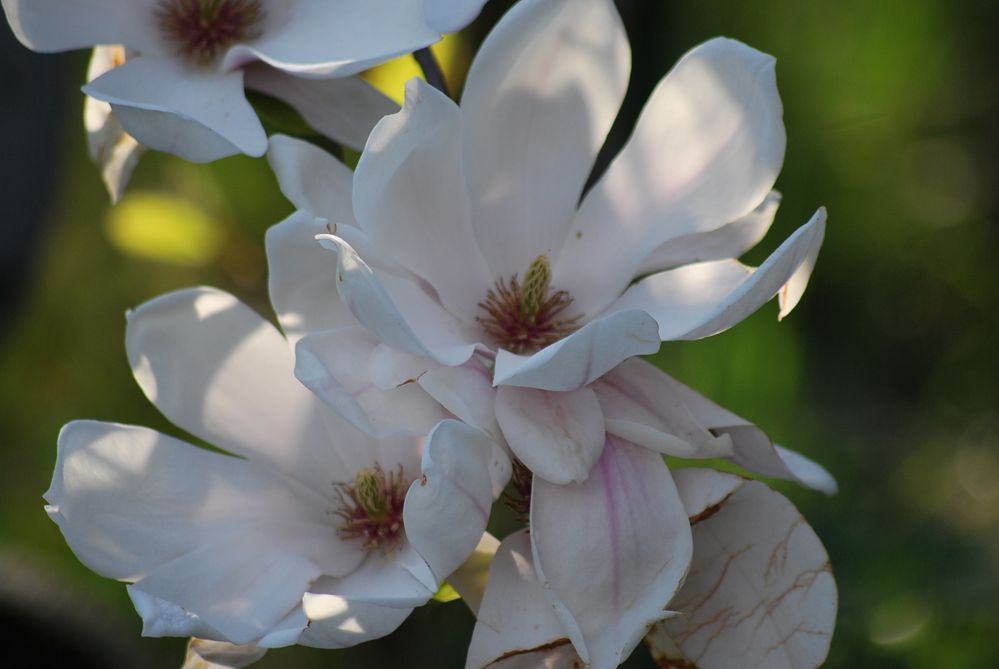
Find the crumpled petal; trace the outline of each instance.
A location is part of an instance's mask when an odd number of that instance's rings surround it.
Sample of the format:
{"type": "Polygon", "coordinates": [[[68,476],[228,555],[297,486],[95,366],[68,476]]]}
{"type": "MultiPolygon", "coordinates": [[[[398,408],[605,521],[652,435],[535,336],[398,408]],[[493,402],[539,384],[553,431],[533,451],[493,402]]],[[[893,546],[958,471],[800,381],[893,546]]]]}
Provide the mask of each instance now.
{"type": "Polygon", "coordinates": [[[781,193],[772,190],[762,202],[750,213],[717,229],[706,232],[696,233],[669,240],[650,253],[639,267],[636,276],[658,272],[690,264],[730,258],[738,258],[762,240],[771,226],[781,200],[781,193]]]}
{"type": "Polygon", "coordinates": [[[424,435],[448,414],[415,383],[405,383],[397,387],[383,390],[372,382],[367,363],[380,344],[367,330],[356,327],[315,333],[300,340],[296,347],[295,376],[320,399],[357,428],[374,437],[386,437],[394,435],[424,435]]]}
{"type": "Polygon", "coordinates": [[[414,78],[407,83],[405,104],[399,113],[384,118],[373,130],[357,167],[354,182],[354,209],[360,227],[376,247],[431,284],[446,309],[466,322],[474,322],[480,301],[492,283],[471,226],[471,214],[464,185],[465,165],[462,155],[462,115],[457,106],[442,93],[422,80],[414,78]]]}
{"type": "Polygon", "coordinates": [[[782,164],[786,140],[772,57],[731,39],[715,38],[687,52],[657,86],[639,118],[632,137],[585,198],[553,266],[553,285],[570,292],[584,314],[599,313],[626,288],[649,251],[676,237],[714,230],[748,213],[760,203],[773,186],[782,164]],[[595,259],[600,258],[600,272],[591,271],[595,259]]]}
{"type": "Polygon", "coordinates": [[[648,630],[649,625],[667,615],[664,609],[680,586],[691,560],[692,542],[688,519],[670,473],[658,453],[609,437],[600,460],[584,484],[554,485],[536,476],[533,483],[530,523],[535,569],[549,599],[581,658],[593,669],[612,669],[623,661],[648,630]]]}
{"type": "MultiPolygon", "coordinates": [[[[809,261],[813,262],[824,236],[826,213],[821,207],[809,222],[795,232],[758,268],[749,268],[734,260],[718,261],[690,265],[649,276],[629,288],[608,310],[614,312],[624,309],[641,309],[652,315],[659,324],[659,335],[664,341],[698,339],[715,334],[731,327],[749,316],[782,290],[783,286],[809,261]]],[[[800,296],[803,286],[797,282],[794,289],[795,303],[800,296]]]]}
{"type": "Polygon", "coordinates": [[[641,310],[616,311],[591,322],[567,337],[529,356],[520,356],[500,349],[497,354],[494,372],[494,384],[535,388],[554,391],[569,391],[588,385],[629,357],[657,352],[660,346],[658,327],[653,317],[641,310]]]}
{"type": "Polygon", "coordinates": [[[705,458],[724,457],[732,454],[731,440],[726,436],[716,437],[694,419],[664,372],[644,360],[635,358],[627,360],[591,385],[599,400],[607,432],[635,444],[669,455],[686,458],[705,458]]]}
{"type": "Polygon", "coordinates": [[[535,475],[557,484],[580,483],[586,480],[604,448],[605,437],[604,422],[600,403],[594,391],[585,387],[570,391],[554,392],[534,389],[500,386],[496,393],[495,410],[497,420],[512,451],[535,475]]]}
{"type": "Polygon", "coordinates": [[[110,104],[123,128],[144,146],[177,155],[193,162],[207,162],[238,153],[261,157],[267,149],[267,138],[262,125],[244,95],[242,71],[220,72],[211,69],[193,70],[174,58],[156,58],[143,55],[113,69],[83,87],[85,94],[110,104]]]}
{"type": "Polygon", "coordinates": [[[331,445],[318,400],[293,377],[294,361],[292,351],[276,328],[231,295],[211,288],[194,288],[157,297],[129,313],[126,334],[126,347],[133,374],[146,395],[173,423],[216,446],[260,462],[267,462],[320,490],[328,490],[330,472],[343,471],[343,462],[337,449],[349,449],[353,440],[350,434],[339,434],[331,445]]]}
{"type": "Polygon", "coordinates": [[[124,44],[134,48],[145,45],[154,50],[160,42],[155,23],[148,19],[149,2],[133,0],[89,0],[85,2],[66,2],[62,0],[3,0],[3,8],[8,22],[19,41],[34,51],[51,52],[93,47],[100,44],[124,44]]]}
{"type": "Polygon", "coordinates": [[[267,648],[260,648],[255,644],[235,645],[230,643],[196,638],[191,638],[188,644],[184,663],[181,669],[241,669],[250,665],[262,658],[267,652],[267,648]]]}
{"type": "Polygon", "coordinates": [[[244,81],[247,88],[265,93],[283,101],[296,110],[311,128],[340,144],[361,151],[374,125],[383,117],[398,110],[398,105],[375,88],[357,76],[318,80],[299,77],[261,63],[254,63],[244,68],[244,81]]]}
{"type": "Polygon", "coordinates": [[[836,614],[837,592],[826,551],[812,529],[787,499],[763,484],[711,470],[688,469],[675,472],[676,480],[693,479],[679,489],[716,486],[713,480],[734,479],[735,491],[693,523],[694,561],[684,586],[670,605],[681,614],[656,625],[647,638],[653,657],[661,663],[672,661],[683,667],[687,661],[700,669],[729,669],[734,666],[782,669],[813,669],[822,664],[828,652],[836,614]]]}
{"type": "Polygon", "coordinates": [[[404,506],[404,521],[407,539],[427,563],[439,584],[468,558],[478,544],[485,529],[493,499],[489,462],[492,452],[492,441],[484,432],[454,420],[444,420],[428,434],[422,461],[422,474],[410,487],[404,506]]]}
{"type": "Polygon", "coordinates": [[[559,251],[595,158],[618,111],[629,81],[630,49],[620,18],[610,0],[528,0],[516,4],[490,32],[471,66],[460,104],[464,120],[464,162],[473,209],[476,236],[495,279],[524,273],[539,255],[559,251]]]}
{"type": "MultiPolygon", "coordinates": [[[[525,529],[509,535],[501,542],[489,569],[488,582],[478,614],[465,665],[466,669],[482,669],[488,666],[508,667],[505,663],[492,665],[501,658],[508,661],[526,655],[525,660],[535,660],[540,649],[547,649],[554,644],[571,647],[559,618],[555,615],[535,571],[532,555],[530,537],[525,529]]],[[[525,664],[524,667],[548,667],[543,664],[525,664]]]]}

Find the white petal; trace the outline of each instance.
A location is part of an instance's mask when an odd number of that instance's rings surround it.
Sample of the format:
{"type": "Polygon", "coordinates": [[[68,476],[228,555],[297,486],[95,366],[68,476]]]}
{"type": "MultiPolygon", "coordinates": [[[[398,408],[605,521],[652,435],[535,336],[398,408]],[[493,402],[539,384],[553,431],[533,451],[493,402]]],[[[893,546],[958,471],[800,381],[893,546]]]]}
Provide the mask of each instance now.
{"type": "Polygon", "coordinates": [[[420,79],[411,79],[406,86],[406,100],[402,111],[382,120],[372,133],[357,167],[354,183],[354,208],[360,227],[376,246],[431,284],[449,311],[467,322],[474,322],[478,307],[492,283],[472,231],[469,206],[464,184],[465,166],[461,155],[462,117],[457,107],[442,93],[420,79]]]}
{"type": "Polygon", "coordinates": [[[427,22],[430,27],[436,31],[443,34],[457,31],[463,28],[476,18],[486,0],[425,0],[424,4],[427,22]]]}
{"type": "Polygon", "coordinates": [[[738,258],[761,241],[772,224],[781,200],[781,195],[776,191],[771,191],[764,200],[750,213],[715,230],[687,235],[665,242],[646,257],[636,273],[638,276],[690,264],[730,258],[738,258]]]}
{"type": "Polygon", "coordinates": [[[676,237],[713,230],[750,212],[770,192],[784,158],[785,138],[781,103],[777,93],[773,58],[730,39],[715,38],[689,51],[658,85],[637,122],[633,136],[585,199],[554,265],[554,284],[570,292],[586,314],[600,311],[625,289],[649,251],[676,237]],[[601,258],[600,272],[591,271],[592,258],[601,258]]]}
{"type": "Polygon", "coordinates": [[[383,390],[390,390],[405,384],[412,384],[417,382],[429,369],[439,367],[438,363],[429,358],[422,356],[416,356],[387,346],[383,344],[377,344],[372,351],[367,362],[367,372],[371,381],[377,387],[383,390]]]}
{"type": "Polygon", "coordinates": [[[528,0],[516,4],[494,28],[480,49],[470,69],[461,102],[465,126],[465,164],[473,210],[476,235],[495,279],[524,273],[538,256],[559,251],[595,158],[618,111],[628,83],[631,51],[620,19],[611,0],[528,0]]]}
{"type": "Polygon", "coordinates": [[[305,212],[297,212],[269,229],[265,237],[268,271],[268,293],[282,329],[289,342],[293,344],[301,337],[313,332],[350,326],[357,323],[337,295],[335,282],[336,260],[314,241],[315,235],[325,231],[325,222],[305,212]]]}
{"type": "Polygon", "coordinates": [[[130,60],[86,85],[83,89],[87,95],[109,103],[126,131],[147,147],[171,153],[194,162],[207,162],[238,153],[261,157],[267,149],[267,138],[261,123],[244,96],[242,72],[221,73],[211,70],[192,70],[174,59],[143,56],[130,60]]]}
{"type": "Polygon", "coordinates": [[[438,40],[441,35],[427,26],[422,0],[366,0],[362,4],[350,0],[298,0],[287,11],[286,19],[250,43],[234,46],[225,56],[224,67],[233,67],[258,59],[274,67],[300,76],[317,77],[342,77],[357,73],[378,63],[428,45],[438,40]]]}
{"type": "Polygon", "coordinates": [[[149,399],[175,424],[214,445],[240,455],[271,464],[312,485],[316,490],[327,490],[333,474],[344,469],[335,443],[331,444],[321,414],[323,410],[316,398],[294,378],[293,352],[281,335],[273,326],[228,293],[200,287],[168,294],[147,302],[129,314],[125,343],[135,378],[149,399]]]}
{"type": "MultiPolygon", "coordinates": [[[[422,558],[411,546],[405,545],[400,550],[383,553],[375,551],[369,553],[364,563],[352,573],[342,578],[324,579],[321,588],[312,588],[312,594],[336,595],[350,602],[358,602],[390,607],[411,609],[427,602],[434,594],[437,588],[433,582],[426,583],[407,568],[414,560],[422,563],[422,558]]],[[[420,564],[421,570],[431,579],[425,564],[420,564]]]]}
{"type": "Polygon", "coordinates": [[[531,471],[553,483],[581,482],[586,480],[604,448],[605,435],[603,416],[597,396],[589,387],[560,392],[505,386],[497,388],[495,408],[497,420],[512,451],[531,471]]]}
{"type": "Polygon", "coordinates": [[[592,321],[576,332],[530,356],[519,356],[500,349],[497,355],[494,373],[494,384],[501,385],[529,387],[555,391],[571,390],[582,387],[594,381],[629,357],[654,353],[658,351],[660,343],[656,321],[649,314],[639,310],[615,312],[592,321]]]}
{"type": "Polygon", "coordinates": [[[789,449],[775,446],[768,436],[758,427],[712,402],[695,391],[674,380],[670,379],[695,419],[716,434],[728,435],[732,440],[734,452],[731,458],[735,463],[755,473],[769,477],[795,481],[829,495],[837,493],[837,485],[834,478],[820,465],[789,449]]]}
{"type": "MultiPolygon", "coordinates": [[[[787,281],[778,292],[779,311],[778,320],[785,318],[799,302],[806,288],[815,265],[820,245],[815,243],[806,257],[787,281]]],[[[823,217],[826,211],[822,209],[823,217]]]]}
{"type": "MultiPolygon", "coordinates": [[[[337,251],[337,288],[340,296],[356,318],[385,344],[416,355],[428,356],[446,365],[462,364],[473,354],[476,345],[467,342],[457,330],[458,325],[441,309],[435,315],[443,318],[428,319],[410,323],[400,310],[399,306],[370,267],[345,240],[334,235],[317,235],[323,247],[337,251]],[[421,335],[414,331],[414,326],[420,326],[421,335]]],[[[408,285],[408,280],[401,278],[394,290],[401,294],[408,287],[411,292],[401,295],[410,299],[409,308],[416,304],[426,309],[430,300],[423,295],[423,303],[418,303],[420,287],[408,285]]],[[[418,318],[421,314],[411,309],[407,314],[418,318]]],[[[383,280],[391,280],[392,276],[384,276],[383,280]]]]}
{"type": "Polygon", "coordinates": [[[319,593],[306,593],[303,599],[303,605],[309,620],[309,625],[300,638],[299,643],[308,646],[331,649],[349,647],[373,639],[379,638],[392,632],[411,614],[411,609],[379,605],[348,599],[334,595],[319,593]]]}
{"type": "Polygon", "coordinates": [[[492,385],[491,371],[480,361],[474,357],[463,365],[455,367],[437,366],[429,370],[418,378],[419,385],[446,409],[463,421],[488,433],[497,439],[502,437],[495,415],[494,405],[496,390],[492,385]]]}
{"type": "Polygon", "coordinates": [[[196,638],[192,638],[188,644],[184,663],[181,669],[241,669],[250,665],[262,658],[266,653],[267,649],[259,647],[255,644],[235,645],[230,643],[196,638]]]}
{"type": "Polygon", "coordinates": [[[716,513],[718,509],[734,491],[741,487],[744,482],[742,478],[722,473],[711,469],[685,468],[675,470],[673,478],[687,514],[692,525],[711,514],[716,513]]]}
{"type": "Polygon", "coordinates": [[[727,437],[717,438],[694,419],[665,373],[646,361],[635,358],[627,360],[597,381],[591,386],[599,399],[607,431],[627,441],[665,454],[687,458],[703,458],[724,457],[732,454],[731,440],[727,437]]]}
{"type": "Polygon", "coordinates": [[[422,464],[422,474],[410,487],[404,506],[404,522],[408,540],[428,564],[439,584],[471,555],[485,530],[493,498],[489,464],[492,442],[485,433],[454,420],[446,420],[437,425],[427,438],[422,464]]]}
{"type": "MultiPolygon", "coordinates": [[[[776,669],[813,669],[823,663],[828,651],[836,614],[837,594],[827,555],[812,529],[785,498],[756,481],[741,481],[739,486],[713,513],[702,518],[693,528],[695,558],[683,588],[670,605],[682,614],[658,624],[648,638],[652,652],[662,662],[669,659],[688,660],[701,669],[727,669],[734,666],[776,669]],[[664,646],[675,644],[683,654],[679,658],[662,653],[664,646]]],[[[678,479],[686,475],[704,477],[694,469],[675,473],[678,479]]],[[[737,478],[724,473],[710,472],[711,477],[737,478]]]]}
{"type": "Polygon", "coordinates": [[[126,589],[136,611],[142,619],[142,636],[158,638],[158,637],[175,636],[183,637],[192,636],[216,639],[224,635],[205,623],[197,616],[175,604],[150,595],[129,585],[126,589]]]}
{"type": "Polygon", "coordinates": [[[295,373],[298,379],[324,402],[357,428],[374,437],[385,437],[393,435],[423,435],[447,415],[439,405],[416,384],[405,384],[383,391],[371,381],[368,362],[378,343],[366,330],[356,327],[312,334],[302,339],[296,347],[295,373]]]}
{"type": "MultiPolygon", "coordinates": [[[[352,201],[353,173],[347,166],[322,149],[305,141],[282,135],[274,135],[269,140],[267,160],[277,179],[282,193],[295,207],[339,226],[355,226],[352,201]]],[[[319,232],[329,232],[324,229],[319,232]]]]}
{"type": "Polygon", "coordinates": [[[664,609],[680,585],[690,562],[692,546],[688,520],[672,479],[659,454],[609,437],[602,455],[585,484],[554,485],[534,477],[530,519],[535,568],[578,653],[594,669],[611,669],[621,663],[645,634],[649,625],[665,616],[664,609]]]}
{"type": "Polygon", "coordinates": [[[159,41],[152,15],[153,0],[92,0],[68,3],[63,0],[3,0],[3,7],[8,23],[19,40],[26,46],[36,51],[47,52],[86,48],[102,44],[125,44],[133,48],[152,47],[159,41]]]}
{"type": "Polygon", "coordinates": [[[447,577],[447,581],[460,595],[462,599],[474,615],[478,614],[487,584],[490,566],[500,546],[500,541],[487,532],[482,535],[472,554],[457,568],[447,577]]]}
{"type": "MultiPolygon", "coordinates": [[[[512,658],[526,655],[531,659],[536,659],[535,650],[558,643],[568,645],[564,629],[553,611],[534,569],[530,539],[525,529],[510,535],[501,543],[489,569],[488,584],[478,614],[465,665],[466,669],[483,669],[501,658],[512,658]]],[[[548,668],[543,663],[524,666],[548,668]]]]}
{"type": "Polygon", "coordinates": [[[608,310],[613,312],[623,309],[644,309],[659,322],[659,334],[663,341],[699,339],[723,331],[743,320],[780,292],[784,286],[809,259],[813,260],[822,242],[825,228],[825,209],[820,209],[810,222],[798,229],[758,268],[749,268],[733,260],[695,264],[649,276],[631,287],[608,310]]]}
{"type": "Polygon", "coordinates": [[[310,127],[336,142],[361,151],[374,125],[383,117],[398,110],[398,105],[359,77],[348,77],[318,80],[296,76],[258,62],[243,69],[246,88],[257,90],[282,100],[298,111],[310,127]]]}

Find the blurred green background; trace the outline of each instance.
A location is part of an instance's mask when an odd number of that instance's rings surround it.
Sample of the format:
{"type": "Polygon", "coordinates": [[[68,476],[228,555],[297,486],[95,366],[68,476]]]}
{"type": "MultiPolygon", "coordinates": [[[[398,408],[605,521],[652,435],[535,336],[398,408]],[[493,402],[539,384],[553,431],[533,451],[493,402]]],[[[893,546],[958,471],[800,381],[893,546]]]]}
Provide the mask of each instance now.
{"type": "MultiPolygon", "coordinates": [[[[629,95],[603,158],[620,146],[650,89],[684,50],[713,35],[729,35],[776,56],[789,142],[779,187],[785,197],[772,232],[746,259],[757,263],[821,204],[829,208],[828,234],[810,288],[795,313],[779,324],[772,304],[739,326],[707,341],[664,345],[657,362],[680,379],[766,429],[775,439],[826,464],[842,488],[834,499],[782,484],[829,549],[840,588],[839,620],[827,668],[980,669],[999,665],[999,236],[996,169],[999,165],[999,83],[995,29],[999,22],[999,2],[909,0],[818,2],[783,0],[685,2],[629,0],[619,2],[632,42],[635,66],[629,95]]],[[[179,667],[184,641],[143,639],[123,586],[97,577],[79,564],[41,508],[61,424],[82,417],[147,425],[178,434],[144,399],[131,378],[123,350],[124,312],[161,292],[199,284],[222,286],[267,313],[263,231],[291,211],[264,162],[239,157],[200,167],[157,153],[144,156],[124,202],[113,210],[85,150],[80,120],[85,55],[43,56],[26,51],[3,29],[2,119],[4,231],[0,297],[0,629],[8,648],[24,648],[39,666],[179,667]]],[[[389,639],[339,653],[294,648],[270,653],[259,667],[338,667],[461,666],[473,620],[460,602],[425,606],[389,639]]],[[[494,1],[456,45],[455,84],[476,44],[509,3],[494,1]]],[[[653,666],[641,648],[627,666],[653,666]]]]}

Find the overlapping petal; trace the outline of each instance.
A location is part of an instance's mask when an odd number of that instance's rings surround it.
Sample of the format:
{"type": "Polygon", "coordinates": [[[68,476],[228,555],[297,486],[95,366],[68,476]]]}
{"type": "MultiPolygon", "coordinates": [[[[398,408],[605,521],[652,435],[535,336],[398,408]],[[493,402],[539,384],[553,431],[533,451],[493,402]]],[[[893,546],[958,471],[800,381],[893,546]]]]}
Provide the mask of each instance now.
{"type": "Polygon", "coordinates": [[[155,50],[158,39],[154,32],[155,25],[146,18],[151,14],[155,0],[88,0],[84,2],[66,2],[62,0],[3,0],[2,4],[8,22],[18,39],[26,46],[36,51],[50,52],[92,47],[101,44],[124,44],[134,48],[147,45],[155,50]]]}

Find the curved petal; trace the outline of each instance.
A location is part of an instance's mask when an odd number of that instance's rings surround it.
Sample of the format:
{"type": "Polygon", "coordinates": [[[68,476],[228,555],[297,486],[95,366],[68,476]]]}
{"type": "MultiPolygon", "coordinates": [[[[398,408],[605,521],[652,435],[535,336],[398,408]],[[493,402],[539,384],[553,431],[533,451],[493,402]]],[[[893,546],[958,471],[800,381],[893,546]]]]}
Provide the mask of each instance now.
{"type": "Polygon", "coordinates": [[[394,631],[408,616],[413,609],[373,604],[324,593],[320,591],[305,593],[302,604],[310,623],[297,642],[303,645],[328,649],[344,648],[384,636],[394,631]]]}
{"type": "Polygon", "coordinates": [[[437,366],[420,375],[417,381],[422,388],[446,409],[464,422],[483,430],[498,439],[502,436],[496,419],[494,406],[496,390],[492,385],[491,373],[481,361],[474,357],[464,364],[457,367],[437,366]]]}
{"type": "Polygon", "coordinates": [[[717,229],[706,232],[694,233],[673,239],[662,244],[646,257],[636,273],[636,277],[690,264],[730,258],[738,258],[762,240],[771,226],[781,200],[781,194],[772,190],[763,201],[754,210],[742,217],[717,229]]]}
{"type": "Polygon", "coordinates": [[[500,541],[490,534],[485,532],[471,555],[447,577],[447,583],[453,587],[460,595],[462,599],[474,615],[478,614],[487,584],[490,566],[500,546],[500,541]]]}
{"type": "MultiPolygon", "coordinates": [[[[282,193],[295,207],[339,226],[356,226],[352,203],[353,173],[347,166],[322,149],[305,141],[282,135],[274,135],[269,140],[267,160],[276,177],[282,193]]],[[[316,233],[329,232],[324,228],[316,233]]]]}
{"type": "Polygon", "coordinates": [[[91,47],[102,44],[125,44],[132,48],[155,49],[160,40],[151,17],[154,0],[87,0],[67,3],[63,0],[3,0],[3,8],[9,25],[20,42],[34,51],[51,52],[91,47]]]}
{"type": "Polygon", "coordinates": [[[684,477],[698,478],[698,487],[719,478],[735,479],[738,487],[711,513],[694,524],[694,561],[684,586],[671,605],[682,614],[658,624],[647,638],[654,658],[683,665],[684,660],[702,669],[727,669],[734,666],[769,667],[776,669],[813,669],[823,663],[828,651],[836,615],[837,593],[827,555],[818,538],[799,513],[786,499],[760,482],[743,481],[731,475],[709,470],[685,470],[676,472],[678,480],[684,477]]]}
{"type": "Polygon", "coordinates": [[[692,547],[689,522],[670,474],[659,454],[609,437],[600,460],[585,484],[554,485],[534,477],[530,518],[535,568],[556,611],[581,657],[594,669],[612,669],[622,662],[646,633],[649,625],[665,616],[664,609],[680,586],[690,562],[692,547]]]}
{"type": "Polygon", "coordinates": [[[428,25],[434,30],[442,34],[455,32],[463,28],[476,18],[486,0],[425,0],[424,5],[428,25]]]}
{"type": "Polygon", "coordinates": [[[715,38],[689,51],[657,86],[636,124],[634,134],[600,181],[588,193],[553,266],[553,284],[571,293],[586,314],[599,312],[624,290],[649,251],[676,237],[713,230],[750,212],[771,190],[784,158],[785,138],[781,103],[777,92],[773,58],[731,39],[715,38]],[[601,272],[591,272],[592,259],[601,257],[601,272]]]}
{"type": "Polygon", "coordinates": [[[285,340],[273,326],[228,293],[200,287],[168,294],[147,302],[128,315],[126,347],[135,378],[148,398],[175,424],[214,445],[257,461],[269,463],[322,491],[328,491],[330,479],[345,467],[325,428],[318,400],[295,379],[293,353],[285,340]]]}
{"type": "MultiPolygon", "coordinates": [[[[825,209],[820,209],[807,224],[798,229],[758,268],[749,268],[733,260],[696,264],[652,275],[632,286],[608,309],[612,312],[624,309],[641,309],[652,315],[659,323],[659,334],[662,340],[689,340],[703,338],[725,330],[743,320],[784,289],[785,284],[811,259],[812,263],[822,242],[825,228],[825,209]]],[[[796,284],[795,293],[798,297],[803,287],[796,284]]]]}
{"type": "Polygon", "coordinates": [[[637,358],[627,360],[591,385],[599,400],[607,432],[635,444],[669,455],[686,458],[705,458],[724,457],[732,454],[731,440],[726,436],[716,437],[695,420],[670,382],[669,376],[646,361],[637,358]]]}
{"type": "Polygon", "coordinates": [[[323,580],[320,586],[312,589],[312,595],[333,595],[351,602],[374,604],[395,608],[411,609],[427,602],[434,594],[437,588],[422,559],[412,546],[404,545],[399,551],[387,554],[369,553],[366,560],[358,569],[341,578],[323,580]],[[426,576],[429,582],[415,575],[408,567],[418,562],[420,576],[426,576]]]}
{"type": "Polygon", "coordinates": [[[254,644],[236,645],[225,642],[213,641],[193,637],[188,644],[184,663],[181,669],[241,669],[261,659],[267,652],[267,648],[261,648],[254,644]]]}
{"type": "Polygon", "coordinates": [[[461,100],[465,129],[464,155],[476,236],[495,279],[524,273],[538,256],[559,251],[585,183],[625,94],[630,70],[630,49],[621,21],[611,0],[527,0],[516,4],[491,31],[473,62],[461,100]]]}
{"type": "Polygon", "coordinates": [[[293,344],[306,334],[356,325],[356,321],[336,293],[335,275],[336,265],[331,255],[316,243],[314,236],[325,231],[325,221],[314,218],[311,214],[299,211],[268,229],[265,238],[268,272],[268,291],[271,303],[288,342],[293,344]]]}
{"type": "Polygon", "coordinates": [[[639,310],[614,312],[591,322],[571,335],[528,357],[515,355],[501,349],[497,354],[494,375],[494,384],[527,387],[556,391],[565,391],[580,388],[594,381],[628,358],[657,352],[660,346],[656,321],[649,314],[639,310]]]}
{"type": "Polygon", "coordinates": [[[395,435],[424,435],[435,425],[447,416],[440,406],[416,384],[408,383],[384,391],[372,382],[367,363],[379,343],[365,330],[356,327],[332,331],[321,332],[304,337],[296,347],[295,374],[302,383],[339,414],[357,428],[374,437],[385,437],[395,435]]]}
{"type": "Polygon", "coordinates": [[[557,484],[580,483],[586,480],[604,448],[605,434],[603,415],[596,394],[589,388],[560,392],[502,386],[497,389],[495,406],[496,418],[512,451],[535,475],[557,484]]]}
{"type": "Polygon", "coordinates": [[[447,309],[466,322],[472,323],[492,282],[475,240],[464,182],[465,166],[461,155],[462,119],[460,111],[444,94],[420,79],[411,79],[406,86],[406,98],[402,111],[383,119],[371,134],[357,167],[354,182],[354,208],[360,227],[376,246],[431,284],[447,309]]]}
{"type": "Polygon", "coordinates": [[[407,539],[427,563],[439,583],[464,562],[476,548],[485,529],[493,499],[489,462],[492,452],[492,441],[484,432],[453,420],[444,420],[428,434],[422,461],[422,474],[411,486],[405,500],[404,521],[407,539]]]}
{"type": "Polygon", "coordinates": [[[193,162],[207,162],[238,153],[261,157],[267,149],[267,137],[259,120],[244,95],[242,71],[222,73],[211,70],[192,70],[174,59],[143,56],[128,60],[124,65],[113,69],[83,87],[85,94],[110,104],[123,128],[144,146],[177,155],[193,162]]]}
{"type": "Polygon", "coordinates": [[[296,76],[260,63],[256,63],[244,68],[244,80],[247,88],[259,91],[280,99],[295,109],[310,127],[338,143],[359,151],[363,148],[372,129],[381,118],[398,110],[398,105],[375,88],[358,77],[348,77],[318,80],[296,76]]]}
{"type": "Polygon", "coordinates": [[[349,0],[299,0],[286,10],[284,20],[273,26],[252,42],[235,46],[227,52],[223,63],[226,68],[238,67],[252,60],[260,60],[271,66],[300,76],[317,77],[342,77],[354,74],[393,57],[407,53],[437,41],[441,36],[427,25],[422,0],[370,0],[360,3],[349,0]]]}
{"type": "MultiPolygon", "coordinates": [[[[553,611],[535,571],[532,559],[530,537],[525,529],[509,535],[502,541],[490,566],[486,590],[479,609],[465,665],[466,669],[482,669],[495,666],[494,662],[526,656],[533,661],[536,657],[537,649],[570,645],[560,621],[553,611]]],[[[548,666],[541,664],[531,664],[524,667],[548,666]]],[[[507,669],[507,664],[497,665],[507,669]]]]}
{"type": "MultiPolygon", "coordinates": [[[[459,324],[438,306],[437,318],[420,320],[422,337],[416,332],[382,282],[346,241],[334,235],[317,235],[323,247],[337,251],[337,289],[341,298],[357,319],[385,344],[419,356],[428,356],[445,365],[458,365],[468,360],[475,350],[476,345],[463,340],[461,334],[456,332],[459,324]]],[[[407,298],[418,301],[421,288],[410,285],[409,279],[399,279],[394,290],[399,293],[408,288],[407,298]]],[[[424,297],[422,307],[428,307],[429,300],[424,297]]],[[[388,280],[392,278],[386,275],[383,279],[388,280]]]]}
{"type": "Polygon", "coordinates": [[[197,616],[175,604],[150,595],[129,585],[126,589],[136,611],[142,619],[142,636],[158,638],[171,636],[219,639],[223,636],[219,631],[206,624],[197,616]]]}

